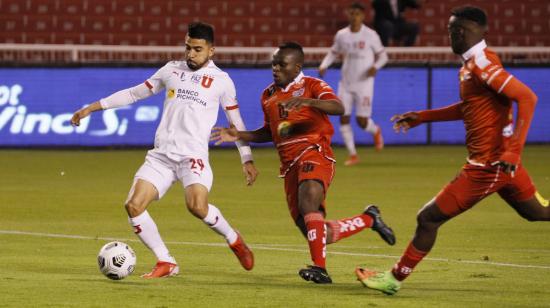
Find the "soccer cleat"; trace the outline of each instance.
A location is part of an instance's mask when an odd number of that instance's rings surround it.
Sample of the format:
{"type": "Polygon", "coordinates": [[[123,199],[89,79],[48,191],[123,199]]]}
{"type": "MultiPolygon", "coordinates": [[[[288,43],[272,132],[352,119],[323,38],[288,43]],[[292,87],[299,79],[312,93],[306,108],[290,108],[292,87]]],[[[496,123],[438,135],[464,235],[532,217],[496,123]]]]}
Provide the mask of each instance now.
{"type": "Polygon", "coordinates": [[[374,135],[374,144],[376,151],[381,151],[384,147],[384,141],[382,135],[381,129],[379,126],[378,129],[376,133],[374,135]]]}
{"type": "Polygon", "coordinates": [[[321,267],[309,265],[308,264],[307,268],[299,270],[299,274],[304,280],[309,281],[313,281],[314,283],[323,284],[328,284],[332,283],[332,280],[325,269],[321,267]]]}
{"type": "Polygon", "coordinates": [[[358,164],[360,161],[357,155],[350,155],[349,157],[344,163],[345,166],[352,166],[358,164]]]}
{"type": "Polygon", "coordinates": [[[383,240],[387,242],[389,245],[393,245],[396,243],[396,239],[393,230],[385,224],[381,217],[380,211],[376,205],[369,205],[364,209],[364,214],[369,215],[373,219],[373,223],[371,229],[379,234],[383,240]]]}
{"type": "Polygon", "coordinates": [[[398,292],[401,286],[401,282],[396,279],[390,271],[381,272],[371,271],[367,269],[360,268],[356,268],[355,273],[357,277],[357,280],[361,282],[365,287],[376,290],[380,291],[388,295],[392,295],[398,292]]]}
{"type": "Polygon", "coordinates": [[[158,278],[169,277],[177,275],[179,272],[179,267],[177,264],[168,262],[158,261],[155,266],[150,273],[143,274],[141,277],[147,279],[158,278]]]}
{"type": "Polygon", "coordinates": [[[238,238],[234,243],[229,246],[234,253],[245,270],[250,271],[254,266],[254,256],[252,252],[249,248],[245,243],[241,235],[238,232],[238,238]]]}

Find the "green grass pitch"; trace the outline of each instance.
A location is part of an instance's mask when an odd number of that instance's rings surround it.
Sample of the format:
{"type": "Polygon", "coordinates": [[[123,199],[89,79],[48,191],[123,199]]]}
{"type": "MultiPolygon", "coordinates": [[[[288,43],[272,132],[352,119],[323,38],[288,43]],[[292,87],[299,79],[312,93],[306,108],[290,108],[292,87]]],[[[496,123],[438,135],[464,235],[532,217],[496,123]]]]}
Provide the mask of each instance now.
{"type": "MultiPolygon", "coordinates": [[[[495,195],[442,227],[434,250],[405,283],[398,295],[388,296],[364,288],[354,279],[353,270],[358,264],[381,270],[389,269],[401,254],[414,232],[416,211],[456,174],[465,160],[466,152],[463,146],[425,146],[420,147],[389,147],[380,153],[361,148],[362,163],[354,167],[344,167],[345,151],[337,148],[337,171],[327,199],[329,218],[342,218],[359,213],[370,202],[379,205],[385,219],[395,230],[398,241],[395,247],[388,246],[374,233],[369,230],[328,247],[328,269],[334,281],[333,285],[317,285],[303,281],[297,274],[298,270],[310,261],[307,244],[291,221],[284,202],[283,183],[278,177],[278,156],[273,148],[255,150],[256,164],[261,173],[254,187],[245,186],[236,150],[212,150],[210,159],[215,175],[210,202],[218,206],[232,225],[241,232],[255,253],[256,266],[252,272],[245,272],[220,237],[185,210],[181,185],[175,185],[161,201],[152,204],[149,210],[181,268],[179,277],[145,281],[138,276],[151,269],[155,257],[139,242],[130,229],[123,206],[133,175],[144,159],[146,150],[96,151],[0,150],[0,307],[259,307],[331,307],[335,306],[392,307],[425,307],[510,306],[541,307],[550,304],[550,223],[525,221],[495,195]],[[97,251],[111,239],[126,241],[135,249],[138,258],[136,273],[121,281],[110,281],[99,273],[96,262],[97,251]]],[[[523,160],[541,195],[550,198],[550,146],[526,146],[523,160]]]]}

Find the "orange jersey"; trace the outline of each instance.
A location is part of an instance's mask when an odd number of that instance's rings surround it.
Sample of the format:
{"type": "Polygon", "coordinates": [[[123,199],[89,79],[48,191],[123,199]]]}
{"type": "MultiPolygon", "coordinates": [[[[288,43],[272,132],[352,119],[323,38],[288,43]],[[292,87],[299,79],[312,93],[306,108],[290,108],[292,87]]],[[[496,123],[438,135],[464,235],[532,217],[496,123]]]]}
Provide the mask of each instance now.
{"type": "Polygon", "coordinates": [[[466,143],[469,154],[469,162],[476,164],[484,164],[497,161],[502,153],[506,150],[506,143],[513,133],[512,118],[512,101],[502,93],[513,77],[504,69],[498,56],[492,51],[486,48],[484,40],[476,45],[465,54],[466,61],[460,71],[460,94],[462,101],[459,106],[466,130],[466,143]]]}
{"type": "Polygon", "coordinates": [[[316,148],[332,160],[333,154],[330,145],[334,129],[326,113],[312,107],[304,107],[287,111],[279,104],[295,97],[319,99],[338,99],[331,87],[322,80],[300,74],[296,79],[284,89],[272,84],[264,90],[261,98],[264,115],[264,126],[270,130],[273,141],[279,153],[282,171],[286,169],[307,150],[316,148]]]}

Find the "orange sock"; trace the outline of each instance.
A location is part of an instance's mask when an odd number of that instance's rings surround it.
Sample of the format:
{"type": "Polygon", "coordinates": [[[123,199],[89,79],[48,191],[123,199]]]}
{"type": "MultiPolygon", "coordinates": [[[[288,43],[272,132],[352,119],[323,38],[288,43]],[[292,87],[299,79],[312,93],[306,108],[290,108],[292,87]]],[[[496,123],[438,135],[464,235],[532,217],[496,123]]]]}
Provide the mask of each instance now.
{"type": "Polygon", "coordinates": [[[328,239],[328,243],[334,243],[342,239],[353,235],[363,230],[363,229],[372,227],[373,221],[372,217],[368,215],[364,214],[360,214],[352,217],[343,219],[326,221],[327,226],[331,229],[332,236],[328,239]]]}
{"type": "Polygon", "coordinates": [[[324,219],[323,215],[319,212],[313,212],[305,215],[304,219],[307,231],[307,238],[309,246],[311,257],[314,265],[324,268],[326,267],[326,228],[324,219]]]}
{"type": "Polygon", "coordinates": [[[401,281],[407,278],[412,272],[415,267],[428,253],[428,252],[421,251],[414,247],[411,241],[400,259],[394,266],[392,270],[392,273],[397,280],[401,281]]]}

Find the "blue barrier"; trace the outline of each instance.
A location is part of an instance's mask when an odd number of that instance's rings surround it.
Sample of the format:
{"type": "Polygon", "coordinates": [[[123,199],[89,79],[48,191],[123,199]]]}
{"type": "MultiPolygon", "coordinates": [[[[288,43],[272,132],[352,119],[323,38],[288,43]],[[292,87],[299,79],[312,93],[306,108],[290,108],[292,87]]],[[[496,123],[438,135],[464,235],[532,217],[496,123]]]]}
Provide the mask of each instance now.
{"type": "MultiPolygon", "coordinates": [[[[141,83],[156,71],[152,68],[0,68],[0,146],[143,146],[151,146],[156,127],[160,119],[164,95],[160,94],[127,107],[94,114],[78,128],[71,127],[69,122],[72,112],[86,104],[90,103],[121,89],[141,83]]],[[[464,143],[464,129],[461,122],[433,123],[430,132],[426,126],[413,129],[407,134],[394,134],[389,119],[393,114],[426,108],[428,99],[428,69],[432,69],[431,94],[434,109],[458,101],[458,68],[406,68],[393,67],[381,70],[376,78],[373,119],[383,128],[386,144],[464,143]]],[[[249,130],[262,126],[263,120],[259,99],[261,92],[272,80],[270,69],[244,69],[232,68],[226,70],[235,82],[242,116],[249,130]]],[[[550,121],[546,120],[550,115],[550,86],[550,68],[509,68],[511,72],[534,90],[540,99],[527,142],[550,142],[550,121]]],[[[324,79],[336,90],[340,72],[331,68],[324,79]]],[[[360,133],[357,125],[353,124],[357,141],[361,144],[372,144],[372,139],[369,135],[360,133]]],[[[336,144],[343,144],[338,129],[338,117],[331,117],[336,132],[332,141],[336,144]]],[[[217,124],[226,125],[225,116],[221,112],[217,124]]],[[[306,69],[305,74],[316,76],[316,70],[306,69]]]]}

